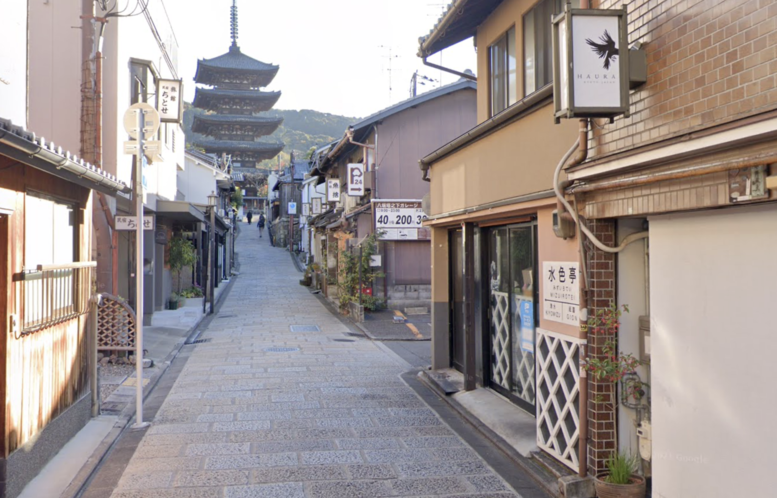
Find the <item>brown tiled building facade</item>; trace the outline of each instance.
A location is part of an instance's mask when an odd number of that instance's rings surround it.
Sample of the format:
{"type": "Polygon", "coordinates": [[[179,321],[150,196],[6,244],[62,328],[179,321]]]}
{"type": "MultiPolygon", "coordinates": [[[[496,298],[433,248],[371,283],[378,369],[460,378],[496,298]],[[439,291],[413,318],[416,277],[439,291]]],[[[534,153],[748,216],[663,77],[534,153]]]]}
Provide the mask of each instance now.
{"type": "Polygon", "coordinates": [[[647,83],[631,94],[631,115],[627,118],[617,118],[613,125],[601,126],[594,125],[590,145],[593,156],[601,156],[644,145],[777,108],[777,3],[772,0],[592,0],[592,8],[610,9],[628,7],[629,43],[642,42],[647,58],[647,83]]]}

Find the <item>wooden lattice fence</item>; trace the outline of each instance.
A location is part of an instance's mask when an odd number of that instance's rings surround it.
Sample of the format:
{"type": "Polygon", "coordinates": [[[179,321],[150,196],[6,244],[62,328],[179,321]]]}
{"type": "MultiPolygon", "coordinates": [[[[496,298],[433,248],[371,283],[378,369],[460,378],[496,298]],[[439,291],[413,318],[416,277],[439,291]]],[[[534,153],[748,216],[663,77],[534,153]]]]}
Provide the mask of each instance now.
{"type": "Polygon", "coordinates": [[[131,307],[122,299],[113,295],[104,293],[98,297],[97,350],[122,351],[134,351],[136,336],[136,316],[131,307]]]}

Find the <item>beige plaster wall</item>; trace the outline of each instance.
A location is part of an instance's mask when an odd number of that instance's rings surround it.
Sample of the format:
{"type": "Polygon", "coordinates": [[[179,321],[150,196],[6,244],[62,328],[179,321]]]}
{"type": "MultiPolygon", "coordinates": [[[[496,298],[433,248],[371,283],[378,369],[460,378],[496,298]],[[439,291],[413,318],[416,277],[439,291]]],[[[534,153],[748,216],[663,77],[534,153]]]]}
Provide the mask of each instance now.
{"type": "Polygon", "coordinates": [[[558,162],[577,138],[578,122],[567,119],[558,125],[554,124],[552,114],[553,108],[550,102],[546,106],[433,164],[430,170],[431,213],[435,215],[527,194],[551,190],[553,173],[558,162]]]}
{"type": "Polygon", "coordinates": [[[82,53],[81,30],[73,27],[80,27],[81,4],[80,0],[63,0],[52,2],[29,2],[29,129],[73,154],[80,154],[81,84],[82,53]]]}

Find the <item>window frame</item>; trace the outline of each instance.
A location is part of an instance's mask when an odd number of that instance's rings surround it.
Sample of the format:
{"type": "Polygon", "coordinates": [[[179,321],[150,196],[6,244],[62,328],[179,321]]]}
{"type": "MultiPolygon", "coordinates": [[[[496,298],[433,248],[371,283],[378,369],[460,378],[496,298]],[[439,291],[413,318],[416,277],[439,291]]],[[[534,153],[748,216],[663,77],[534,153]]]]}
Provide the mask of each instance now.
{"type": "Polygon", "coordinates": [[[517,61],[516,38],[516,25],[513,24],[488,46],[489,107],[490,115],[493,116],[505,110],[518,101],[517,61]],[[495,66],[494,53],[501,48],[501,52],[496,55],[501,58],[501,66],[495,66]],[[496,95],[495,87],[497,82],[501,85],[500,95],[496,95]],[[495,74],[495,68],[501,67],[499,73],[495,74]]]}
{"type": "MultiPolygon", "coordinates": [[[[567,0],[539,0],[522,15],[522,59],[523,99],[553,82],[553,68],[552,26],[551,17],[563,13],[567,0]],[[532,34],[531,49],[534,62],[532,71],[533,75],[531,82],[527,71],[527,58],[529,54],[527,34],[530,30],[532,34]],[[537,27],[542,28],[542,13],[549,10],[546,21],[544,30],[537,27]],[[527,20],[531,20],[531,30],[527,29],[527,20]]],[[[571,8],[579,8],[581,0],[571,0],[571,8]]]]}

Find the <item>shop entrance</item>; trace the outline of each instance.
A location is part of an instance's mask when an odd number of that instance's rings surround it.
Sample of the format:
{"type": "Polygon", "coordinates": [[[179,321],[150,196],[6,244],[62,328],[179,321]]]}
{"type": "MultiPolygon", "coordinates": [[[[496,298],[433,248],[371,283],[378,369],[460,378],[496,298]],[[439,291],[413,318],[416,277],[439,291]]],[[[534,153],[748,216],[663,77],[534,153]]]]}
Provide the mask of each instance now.
{"type": "Polygon", "coordinates": [[[536,222],[493,228],[487,230],[487,265],[484,274],[488,288],[488,321],[489,383],[491,387],[503,394],[531,413],[535,414],[535,360],[534,356],[535,330],[537,323],[537,293],[536,222]]]}
{"type": "Polygon", "coordinates": [[[464,369],[465,331],[464,326],[464,290],[463,271],[464,267],[463,248],[463,233],[461,229],[449,231],[449,242],[450,254],[449,263],[450,287],[449,291],[450,315],[450,355],[451,366],[462,373],[464,369]]]}

